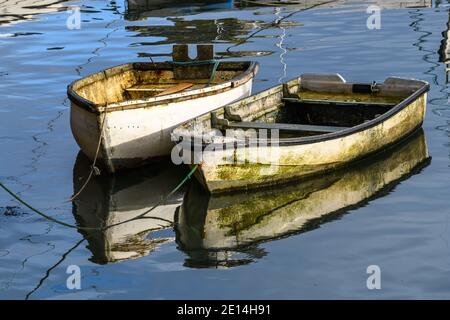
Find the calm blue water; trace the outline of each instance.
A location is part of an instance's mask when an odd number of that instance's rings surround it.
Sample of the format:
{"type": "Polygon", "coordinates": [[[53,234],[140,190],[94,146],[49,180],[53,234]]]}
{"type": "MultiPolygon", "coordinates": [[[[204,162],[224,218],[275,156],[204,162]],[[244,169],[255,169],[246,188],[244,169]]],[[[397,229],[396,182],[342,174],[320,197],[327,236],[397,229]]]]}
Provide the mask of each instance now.
{"type": "MultiPolygon", "coordinates": [[[[71,229],[52,223],[21,207],[6,194],[0,191],[0,299],[124,299],[202,299],[237,298],[241,299],[384,298],[450,298],[450,196],[450,130],[449,87],[446,78],[444,35],[448,28],[450,4],[446,1],[421,1],[430,6],[423,8],[392,8],[381,11],[381,30],[369,30],[366,26],[368,1],[340,1],[335,5],[297,13],[278,26],[264,30],[244,44],[226,50],[239,40],[271,22],[290,13],[299,7],[246,7],[245,1],[218,1],[174,7],[174,1],[166,1],[160,6],[137,9],[123,1],[69,1],[48,7],[49,0],[0,2],[0,179],[35,206],[66,222],[86,226],[119,219],[151,207],[183,177],[185,169],[166,166],[146,168],[111,179],[97,178],[74,204],[65,202],[79,185],[87,165],[71,135],[66,87],[71,81],[104,68],[131,61],[167,60],[173,43],[214,43],[217,56],[224,59],[252,59],[262,64],[253,88],[258,91],[302,73],[313,72],[338,72],[351,81],[381,81],[391,75],[423,79],[431,83],[424,133],[431,162],[412,172],[405,170],[402,180],[397,179],[374,197],[344,210],[337,218],[320,221],[312,228],[300,228],[272,236],[256,225],[255,229],[263,235],[242,247],[216,251],[204,250],[190,252],[169,222],[179,217],[185,189],[178,192],[157,214],[169,221],[160,222],[166,229],[150,231],[159,225],[154,220],[125,226],[105,234],[71,229]],[[368,290],[366,268],[370,265],[379,265],[382,273],[382,290],[368,290]],[[68,290],[66,268],[71,265],[81,266],[82,290],[68,290]],[[81,6],[81,30],[66,29],[67,6],[81,6]]],[[[387,171],[380,166],[370,174],[390,182],[387,171]]],[[[389,161],[401,155],[394,152],[389,161]]],[[[398,1],[379,1],[392,4],[398,1]]]]}

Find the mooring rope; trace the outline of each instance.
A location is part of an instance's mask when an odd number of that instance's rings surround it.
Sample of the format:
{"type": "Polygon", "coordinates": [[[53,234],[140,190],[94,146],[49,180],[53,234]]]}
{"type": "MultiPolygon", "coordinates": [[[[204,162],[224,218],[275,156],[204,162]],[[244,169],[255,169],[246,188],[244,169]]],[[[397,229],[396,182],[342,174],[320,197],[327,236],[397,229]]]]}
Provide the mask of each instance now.
{"type": "Polygon", "coordinates": [[[77,226],[64,222],[50,216],[39,210],[35,208],[24,200],[19,196],[8,188],[1,182],[0,183],[0,187],[2,188],[21,204],[38,214],[46,219],[61,225],[71,228],[77,228],[77,226]]]}
{"type": "Polygon", "coordinates": [[[98,171],[98,167],[97,169],[96,164],[98,158],[99,152],[101,145],[103,136],[105,120],[106,118],[106,110],[104,111],[102,122],[101,120],[100,134],[94,159],[93,158],[93,163],[92,163],[90,172],[87,179],[86,180],[82,186],[75,195],[74,195],[65,202],[71,202],[75,200],[83,191],[86,187],[90,181],[94,173],[98,171]]]}
{"type": "MultiPolygon", "coordinates": [[[[92,227],[82,227],[64,222],[49,215],[36,208],[23,199],[7,187],[0,181],[0,187],[4,190],[20,203],[34,212],[48,220],[66,227],[82,230],[99,231],[104,231],[112,227],[143,218],[146,215],[155,209],[163,204],[175,193],[190,179],[197,169],[199,165],[195,165],[186,176],[182,179],[180,183],[165,196],[155,205],[141,214],[133,218],[104,227],[100,228],[92,227]]],[[[148,218],[154,218],[152,217],[145,217],[148,218]]],[[[157,216],[155,219],[159,219],[157,216]]]]}
{"type": "Polygon", "coordinates": [[[193,167],[190,171],[172,191],[164,197],[155,205],[151,208],[139,215],[135,217],[125,221],[119,222],[115,224],[109,226],[108,228],[123,224],[132,221],[137,220],[143,218],[149,213],[161,205],[165,203],[166,203],[167,199],[177,192],[186,182],[190,179],[197,169],[199,165],[197,164],[193,166],[193,167]]]}

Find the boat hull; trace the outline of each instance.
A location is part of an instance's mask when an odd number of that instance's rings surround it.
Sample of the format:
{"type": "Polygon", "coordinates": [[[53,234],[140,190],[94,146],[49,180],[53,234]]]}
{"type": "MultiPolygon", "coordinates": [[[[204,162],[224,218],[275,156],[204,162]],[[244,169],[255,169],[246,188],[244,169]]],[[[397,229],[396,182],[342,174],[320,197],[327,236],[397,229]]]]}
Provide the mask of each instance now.
{"type": "Polygon", "coordinates": [[[158,105],[146,106],[132,109],[116,110],[112,112],[103,111],[98,113],[89,112],[84,106],[78,105],[76,101],[71,101],[71,127],[74,137],[81,149],[92,161],[95,157],[100,140],[100,145],[98,155],[98,162],[109,172],[113,173],[120,170],[137,167],[170,155],[173,144],[170,137],[171,131],[181,123],[220,107],[251,95],[252,77],[247,81],[237,86],[216,94],[200,96],[194,99],[183,99],[158,105]]]}
{"type": "MultiPolygon", "coordinates": [[[[409,135],[421,126],[425,116],[427,96],[425,92],[383,121],[369,127],[365,126],[355,132],[332,139],[324,139],[313,143],[291,144],[282,144],[274,146],[261,147],[231,148],[231,150],[225,150],[223,159],[233,159],[228,163],[224,162],[204,161],[196,172],[197,179],[212,193],[232,192],[245,189],[251,189],[284,183],[319,174],[347,165],[359,159],[366,157],[400,141],[409,135]],[[236,163],[235,159],[245,159],[249,157],[258,158],[257,162],[236,163]],[[261,157],[261,153],[269,156],[261,157]],[[273,161],[274,155],[276,155],[276,161],[273,161]]],[[[213,158],[216,151],[203,151],[203,158],[213,158]]]]}

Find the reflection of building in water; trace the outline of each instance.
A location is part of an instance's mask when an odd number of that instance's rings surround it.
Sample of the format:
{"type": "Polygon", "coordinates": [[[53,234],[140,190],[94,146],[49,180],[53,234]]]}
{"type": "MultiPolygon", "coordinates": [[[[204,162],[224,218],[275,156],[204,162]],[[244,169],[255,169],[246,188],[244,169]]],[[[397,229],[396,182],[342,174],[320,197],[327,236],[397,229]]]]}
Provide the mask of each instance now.
{"type": "Polygon", "coordinates": [[[33,19],[35,15],[49,13],[66,10],[68,8],[63,4],[69,0],[62,0],[58,1],[52,0],[6,0],[0,2],[0,25],[33,19]]]}
{"type": "Polygon", "coordinates": [[[156,41],[140,43],[146,45],[156,45],[177,43],[180,44],[203,43],[210,43],[218,41],[234,42],[238,41],[238,38],[246,35],[251,31],[264,23],[260,21],[246,20],[241,20],[234,18],[226,18],[214,20],[185,20],[182,18],[167,18],[173,25],[164,25],[126,26],[127,31],[137,32],[136,37],[148,37],[155,38],[156,41]]]}
{"type": "MultiPolygon", "coordinates": [[[[342,0],[331,1],[323,0],[222,0],[189,0],[185,1],[167,0],[127,0],[125,18],[128,20],[138,20],[150,17],[161,17],[191,15],[207,11],[211,11],[265,7],[280,7],[285,6],[294,9],[304,9],[315,6],[322,8],[340,8],[349,6],[348,1],[342,0]]],[[[432,0],[372,0],[367,3],[376,5],[383,9],[404,8],[432,7],[432,0]]],[[[361,1],[361,8],[367,8],[368,4],[361,1]]],[[[350,5],[355,6],[355,2],[350,5]]]]}
{"type": "MultiPolygon", "coordinates": [[[[128,0],[125,15],[126,20],[139,20],[151,17],[168,17],[167,21],[171,24],[152,24],[127,26],[125,30],[137,33],[133,37],[145,39],[132,44],[136,46],[159,45],[177,43],[181,44],[202,43],[215,43],[219,42],[238,43],[255,31],[265,28],[279,28],[284,29],[300,25],[300,23],[287,19],[278,24],[274,25],[275,21],[288,13],[322,4],[320,8],[350,7],[348,1],[338,1],[330,3],[323,0],[273,1],[255,0],[236,0],[232,1],[220,0],[211,1],[201,0],[184,1],[164,0],[153,1],[147,0],[128,0]],[[232,17],[213,19],[185,19],[181,16],[215,10],[237,10],[245,8],[255,8],[268,6],[274,7],[275,16],[273,21],[256,20],[242,20],[232,17]]],[[[433,4],[431,0],[407,0],[397,1],[377,0],[372,2],[383,8],[429,7],[433,4]]],[[[219,52],[218,56],[242,56],[269,55],[274,51],[236,51],[232,52],[219,52]]],[[[367,3],[351,3],[351,9],[367,9],[367,3]]],[[[164,56],[169,54],[155,54],[164,56]]],[[[272,12],[263,12],[270,15],[272,12]]]]}
{"type": "Polygon", "coordinates": [[[448,21],[446,25],[446,30],[442,33],[443,37],[438,53],[439,55],[439,62],[441,62],[445,64],[446,74],[446,80],[447,84],[449,82],[450,64],[450,13],[449,11],[448,20],[448,21]]]}
{"type": "Polygon", "coordinates": [[[232,266],[238,264],[251,262],[264,254],[258,247],[258,243],[310,230],[325,222],[345,213],[348,208],[364,205],[371,199],[384,195],[402,180],[418,172],[429,163],[428,153],[423,131],[421,130],[407,140],[395,147],[350,168],[288,186],[264,190],[252,193],[213,197],[207,196],[199,185],[193,183],[185,196],[176,222],[177,240],[180,249],[188,254],[187,266],[200,267],[232,266]]]}
{"type": "MultiPolygon", "coordinates": [[[[280,1],[272,0],[236,0],[234,5],[241,7],[270,6],[291,6],[307,8],[316,5],[324,4],[319,7],[324,8],[333,8],[345,6],[347,1],[332,1],[332,2],[324,0],[278,0],[280,1]]],[[[362,4],[365,8],[370,4],[376,5],[384,9],[401,8],[408,8],[431,7],[432,3],[432,0],[370,0],[366,3],[362,4]]]]}
{"type": "Polygon", "coordinates": [[[233,8],[233,0],[189,0],[185,1],[171,0],[126,0],[126,8],[125,19],[130,20],[139,20],[151,17],[162,17],[173,16],[190,15],[206,11],[211,11],[229,9],[233,8]]]}
{"type": "MultiPolygon", "coordinates": [[[[178,44],[190,44],[194,43],[198,44],[207,43],[238,43],[255,30],[272,26],[272,21],[254,20],[243,20],[231,17],[216,19],[200,19],[186,20],[181,17],[170,17],[166,19],[171,24],[155,25],[142,25],[126,26],[126,30],[135,33],[134,37],[141,40],[131,45],[136,46],[151,46],[177,43],[178,44]]],[[[230,55],[243,57],[244,56],[258,56],[271,54],[274,51],[263,51],[259,50],[256,51],[217,52],[217,56],[223,56],[230,55]]],[[[284,21],[276,26],[283,29],[300,25],[294,22],[284,21]]],[[[170,54],[154,54],[157,55],[167,56],[170,54]]]]}
{"type": "MultiPolygon", "coordinates": [[[[217,43],[215,42],[237,43],[256,29],[264,27],[271,23],[257,20],[240,20],[236,18],[226,18],[211,20],[187,20],[178,17],[174,18],[166,18],[173,24],[169,25],[145,25],[127,26],[125,30],[137,33],[133,36],[141,40],[131,45],[135,46],[151,46],[177,43],[178,44],[188,44],[217,43]]],[[[272,54],[274,51],[263,51],[259,50],[256,51],[217,52],[217,56],[223,56],[230,55],[243,57],[244,56],[259,56],[272,54]]],[[[284,22],[280,27],[288,28],[296,25],[294,23],[284,22]]],[[[167,54],[155,54],[155,56],[169,56],[168,52],[167,54]]]]}
{"type": "MultiPolygon", "coordinates": [[[[144,19],[148,17],[161,17],[190,15],[201,12],[207,11],[226,10],[253,7],[276,6],[288,6],[304,8],[326,2],[325,0],[282,0],[278,1],[272,0],[189,0],[185,1],[171,0],[126,0],[125,20],[137,20],[144,19]]],[[[36,15],[66,10],[68,0],[4,0],[0,2],[0,25],[8,23],[32,19],[36,15]]],[[[432,0],[374,0],[373,2],[385,8],[420,7],[431,6],[432,0]]],[[[326,4],[320,7],[336,7],[346,1],[335,1],[337,2],[326,4]]]]}
{"type": "Polygon", "coordinates": [[[370,2],[381,7],[382,8],[386,9],[407,8],[428,8],[432,7],[432,0],[371,0],[368,2],[370,2]]]}
{"type": "MultiPolygon", "coordinates": [[[[165,204],[156,208],[149,213],[147,217],[117,225],[116,224],[133,218],[145,212],[154,206],[179,183],[186,173],[182,166],[168,166],[160,165],[155,169],[143,168],[114,176],[94,176],[84,190],[74,202],[73,211],[76,220],[80,227],[99,228],[116,225],[103,231],[79,229],[88,242],[88,248],[93,254],[92,261],[100,264],[136,258],[147,255],[160,245],[173,240],[173,238],[163,237],[154,237],[154,231],[172,227],[175,212],[181,203],[183,195],[181,191],[170,197],[165,204]]],[[[80,152],[75,163],[73,179],[74,183],[74,195],[80,189],[89,173],[91,162],[80,152]]]]}

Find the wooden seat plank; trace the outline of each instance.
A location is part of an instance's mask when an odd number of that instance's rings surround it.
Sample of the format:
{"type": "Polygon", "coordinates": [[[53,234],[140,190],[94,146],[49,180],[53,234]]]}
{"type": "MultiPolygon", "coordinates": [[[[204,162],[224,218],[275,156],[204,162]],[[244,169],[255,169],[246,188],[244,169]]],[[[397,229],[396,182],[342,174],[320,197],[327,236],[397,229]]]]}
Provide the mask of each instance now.
{"type": "Polygon", "coordinates": [[[183,91],[194,86],[194,84],[192,83],[178,83],[178,84],[164,88],[151,87],[147,88],[143,87],[139,88],[139,87],[124,89],[127,91],[132,92],[152,92],[157,93],[156,96],[159,96],[171,94],[183,91]]]}
{"type": "Polygon", "coordinates": [[[165,88],[129,88],[124,90],[132,92],[162,92],[166,90],[165,88]]]}
{"type": "Polygon", "coordinates": [[[195,85],[192,83],[179,83],[178,85],[171,87],[170,87],[165,90],[161,92],[156,95],[157,96],[167,95],[177,93],[185,90],[195,85]]]}
{"type": "Polygon", "coordinates": [[[223,126],[227,128],[244,129],[268,129],[266,130],[276,129],[281,131],[304,132],[317,132],[326,133],[335,132],[343,130],[350,128],[348,127],[323,126],[313,125],[293,124],[277,123],[254,122],[230,122],[223,126]]]}
{"type": "Polygon", "coordinates": [[[282,101],[285,102],[296,103],[311,104],[341,106],[373,106],[388,107],[390,108],[395,106],[395,104],[393,103],[389,103],[367,102],[355,102],[343,101],[321,100],[317,100],[290,98],[283,98],[282,101]]]}

